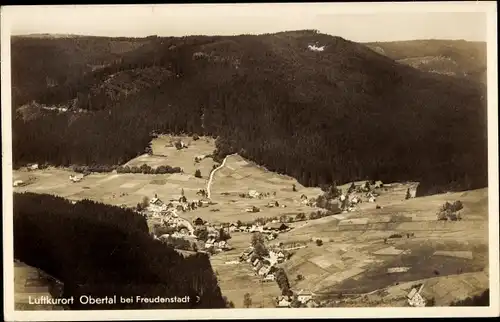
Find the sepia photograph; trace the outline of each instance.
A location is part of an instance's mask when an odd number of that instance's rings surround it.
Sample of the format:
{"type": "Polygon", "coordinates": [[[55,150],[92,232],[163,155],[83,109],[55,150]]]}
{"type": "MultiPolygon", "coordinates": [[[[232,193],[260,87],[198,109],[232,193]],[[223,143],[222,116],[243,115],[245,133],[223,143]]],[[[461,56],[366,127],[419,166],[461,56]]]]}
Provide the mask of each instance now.
{"type": "Polygon", "coordinates": [[[4,314],[8,321],[52,321],[102,319],[161,319],[345,317],[439,317],[499,315],[497,2],[460,2],[221,4],[2,6],[2,135],[4,282],[4,314]]]}

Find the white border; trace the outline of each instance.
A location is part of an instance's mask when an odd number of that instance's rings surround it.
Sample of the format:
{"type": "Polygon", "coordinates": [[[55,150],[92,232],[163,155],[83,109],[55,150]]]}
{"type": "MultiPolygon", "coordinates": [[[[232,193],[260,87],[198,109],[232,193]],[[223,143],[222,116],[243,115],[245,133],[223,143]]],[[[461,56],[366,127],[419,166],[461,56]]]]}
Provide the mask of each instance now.
{"type": "MultiPolygon", "coordinates": [[[[488,131],[489,185],[488,189],[489,201],[489,249],[490,307],[459,307],[397,308],[342,308],[256,309],[170,310],[85,311],[14,311],[13,286],[13,261],[12,210],[12,142],[11,133],[10,30],[12,21],[28,10],[38,10],[45,6],[20,6],[2,7],[1,19],[2,123],[3,231],[4,277],[4,315],[6,321],[53,321],[70,320],[74,321],[111,319],[129,320],[202,319],[262,319],[267,318],[290,319],[299,318],[410,317],[476,317],[499,316],[499,271],[498,164],[498,123],[497,32],[496,2],[473,1],[469,2],[425,3],[418,2],[396,3],[319,3],[303,5],[298,3],[288,4],[244,4],[223,6],[240,6],[244,11],[261,9],[263,12],[297,10],[315,12],[319,15],[330,14],[354,14],[404,12],[486,12],[488,33],[488,69],[487,73],[488,85],[488,131]]],[[[112,8],[116,14],[135,9],[136,5],[119,5],[112,8]]],[[[193,14],[205,12],[213,5],[189,5],[193,10],[193,14]]],[[[106,10],[106,6],[91,6],[95,10],[106,10]]],[[[85,6],[63,6],[78,9],[85,6]]],[[[155,8],[162,5],[141,5],[155,8]]],[[[186,5],[169,5],[173,8],[186,5]]]]}

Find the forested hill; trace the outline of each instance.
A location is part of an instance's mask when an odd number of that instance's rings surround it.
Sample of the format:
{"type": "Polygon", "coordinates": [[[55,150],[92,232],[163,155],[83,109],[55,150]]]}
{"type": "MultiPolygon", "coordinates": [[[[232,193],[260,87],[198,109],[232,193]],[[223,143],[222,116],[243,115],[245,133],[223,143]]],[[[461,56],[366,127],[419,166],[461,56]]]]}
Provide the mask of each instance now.
{"type": "Polygon", "coordinates": [[[145,218],[130,210],[85,200],[73,204],[68,200],[55,196],[29,193],[19,194],[15,193],[14,201],[13,225],[14,229],[14,257],[29,265],[40,269],[64,283],[64,298],[86,295],[96,298],[115,295],[120,298],[141,296],[151,298],[159,297],[189,296],[194,300],[198,294],[200,300],[187,303],[146,303],[136,302],[128,304],[120,302],[107,305],[91,304],[83,305],[76,300],[70,308],[75,310],[114,309],[157,309],[224,308],[225,304],[214,272],[206,254],[200,253],[186,257],[150,236],[145,218]]]}
{"type": "Polygon", "coordinates": [[[444,40],[433,39],[429,40],[421,40],[403,41],[383,42],[365,43],[368,47],[397,61],[424,71],[468,78],[486,84],[487,82],[486,72],[487,68],[487,46],[486,42],[474,42],[462,40],[444,40]]]}
{"type": "MultiPolygon", "coordinates": [[[[218,136],[218,155],[235,152],[273,170],[295,176],[303,185],[316,185],[370,178],[386,181],[417,180],[426,188],[420,195],[432,191],[466,189],[487,186],[486,98],[484,85],[466,79],[420,71],[378,53],[364,45],[310,30],[261,35],[222,36],[158,37],[130,40],[132,44],[115,57],[102,48],[114,40],[95,38],[99,51],[80,45],[81,38],[63,39],[18,39],[12,43],[13,71],[13,84],[20,94],[29,78],[33,79],[33,89],[24,96],[19,94],[15,107],[19,112],[14,122],[14,159],[16,165],[37,161],[55,164],[119,164],[144,151],[152,131],[197,133],[218,136]],[[73,52],[75,46],[81,48],[76,57],[87,64],[102,64],[101,68],[80,73],[74,70],[71,55],[66,56],[67,67],[45,70],[37,64],[59,65],[53,51],[73,52]],[[34,100],[41,104],[64,106],[70,110],[64,113],[42,112],[37,104],[24,104],[34,100]],[[53,71],[62,81],[56,84],[34,83],[53,71]],[[96,51],[106,53],[105,58],[95,58],[96,51]],[[27,51],[31,46],[39,49],[27,51]]],[[[75,70],[82,64],[75,62],[75,70]]]]}

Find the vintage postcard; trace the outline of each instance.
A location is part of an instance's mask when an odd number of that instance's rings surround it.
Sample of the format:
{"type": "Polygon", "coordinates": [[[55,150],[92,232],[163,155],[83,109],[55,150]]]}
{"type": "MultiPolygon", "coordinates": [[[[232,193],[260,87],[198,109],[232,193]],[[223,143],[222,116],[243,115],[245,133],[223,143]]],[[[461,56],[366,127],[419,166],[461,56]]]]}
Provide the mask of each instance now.
{"type": "Polygon", "coordinates": [[[70,6],[2,6],[1,44],[4,285],[4,313],[7,321],[223,319],[390,317],[460,317],[499,316],[498,125],[497,36],[496,2],[421,3],[205,4],[70,6]]]}

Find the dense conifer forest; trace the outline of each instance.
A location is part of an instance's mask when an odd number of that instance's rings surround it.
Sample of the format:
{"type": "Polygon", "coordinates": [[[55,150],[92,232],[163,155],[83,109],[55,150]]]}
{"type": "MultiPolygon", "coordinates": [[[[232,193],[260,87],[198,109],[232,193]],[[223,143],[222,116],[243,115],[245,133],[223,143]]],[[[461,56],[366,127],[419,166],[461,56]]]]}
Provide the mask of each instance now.
{"type": "Polygon", "coordinates": [[[207,255],[200,253],[185,258],[173,249],[150,236],[146,221],[142,216],[132,211],[87,200],[74,203],[56,196],[27,193],[20,194],[16,193],[14,197],[14,257],[31,266],[37,267],[64,283],[64,297],[87,295],[97,298],[108,296],[126,297],[139,295],[150,298],[160,297],[189,296],[193,299],[190,303],[156,304],[134,303],[130,304],[116,303],[117,304],[83,305],[76,299],[71,309],[87,310],[98,309],[129,309],[148,308],[152,309],[179,308],[224,308],[225,303],[207,255]],[[201,296],[201,302],[195,303],[196,295],[201,296]]]}
{"type": "Polygon", "coordinates": [[[486,91],[484,84],[465,77],[456,77],[421,71],[396,61],[363,45],[312,30],[304,30],[262,35],[169,37],[152,37],[141,39],[120,39],[85,37],[48,39],[14,38],[12,44],[13,110],[13,152],[15,167],[34,162],[62,165],[100,165],[117,166],[144,152],[154,132],[201,134],[217,137],[216,158],[235,152],[272,170],[291,175],[308,187],[370,178],[389,182],[410,180],[421,181],[417,195],[487,186],[486,91]],[[41,109],[38,105],[66,107],[66,112],[41,109]],[[324,46],[324,51],[312,51],[308,45],[324,46]]]}

